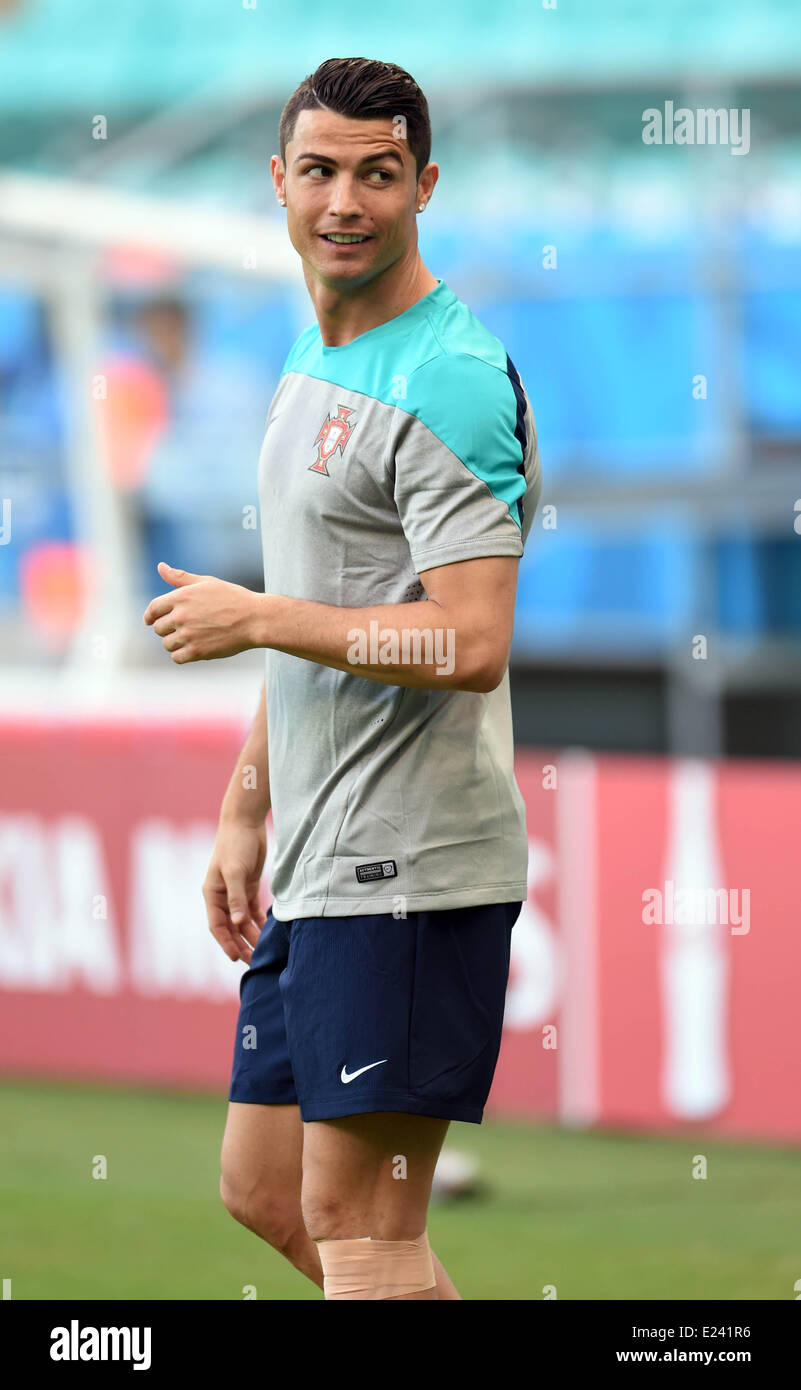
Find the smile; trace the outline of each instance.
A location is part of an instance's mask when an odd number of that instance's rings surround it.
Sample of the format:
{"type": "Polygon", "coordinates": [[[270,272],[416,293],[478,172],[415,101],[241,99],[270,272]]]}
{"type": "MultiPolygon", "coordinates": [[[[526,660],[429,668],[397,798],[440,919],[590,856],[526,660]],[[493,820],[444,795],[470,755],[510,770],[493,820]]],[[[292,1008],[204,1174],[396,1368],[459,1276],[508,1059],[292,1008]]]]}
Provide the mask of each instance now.
{"type": "Polygon", "coordinates": [[[330,234],[323,234],[323,239],[336,244],[354,244],[363,242],[371,238],[365,234],[354,234],[332,233],[330,234]]]}

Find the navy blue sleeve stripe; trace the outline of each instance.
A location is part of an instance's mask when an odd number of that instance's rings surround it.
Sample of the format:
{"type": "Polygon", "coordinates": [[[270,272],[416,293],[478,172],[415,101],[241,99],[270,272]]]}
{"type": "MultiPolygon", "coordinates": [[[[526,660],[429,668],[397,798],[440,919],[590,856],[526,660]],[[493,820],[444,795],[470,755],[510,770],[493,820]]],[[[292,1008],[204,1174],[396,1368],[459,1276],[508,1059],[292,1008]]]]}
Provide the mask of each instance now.
{"type": "MultiPolygon", "coordinates": [[[[525,425],[525,416],[526,404],[520,377],[511,359],[507,353],[506,358],[507,372],[514,390],[516,401],[516,420],[515,435],[521,445],[522,453],[521,461],[518,465],[517,470],[522,476],[525,482],[525,458],[527,446],[527,435],[525,425]]],[[[518,511],[521,528],[523,524],[523,496],[517,500],[518,511]]]]}

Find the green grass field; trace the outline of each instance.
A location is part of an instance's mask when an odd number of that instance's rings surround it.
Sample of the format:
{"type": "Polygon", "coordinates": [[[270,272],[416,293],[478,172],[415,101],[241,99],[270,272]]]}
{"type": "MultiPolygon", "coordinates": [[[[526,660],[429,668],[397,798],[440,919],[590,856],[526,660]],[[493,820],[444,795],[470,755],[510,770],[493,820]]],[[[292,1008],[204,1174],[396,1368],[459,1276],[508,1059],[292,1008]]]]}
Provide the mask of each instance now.
{"type": "MultiPolygon", "coordinates": [[[[428,1227],[431,1243],[465,1299],[542,1299],[544,1285],[555,1285],[559,1300],[675,1299],[793,1300],[793,1282],[801,1277],[801,1191],[798,1150],[680,1138],[659,1138],[485,1120],[483,1126],[452,1124],[447,1145],[477,1155],[490,1190],[484,1199],[431,1206],[428,1227]],[[692,1179],[692,1156],[700,1152],[708,1158],[707,1180],[692,1179]]],[[[245,1285],[254,1285],[260,1300],[322,1299],[322,1294],[266,1244],[232,1220],[218,1197],[219,1153],[226,1109],[225,1099],[125,1089],[17,1082],[0,1084],[0,1277],[11,1278],[14,1299],[242,1299],[245,1285]],[[92,1179],[92,1158],[106,1155],[107,1179],[92,1179]]]]}

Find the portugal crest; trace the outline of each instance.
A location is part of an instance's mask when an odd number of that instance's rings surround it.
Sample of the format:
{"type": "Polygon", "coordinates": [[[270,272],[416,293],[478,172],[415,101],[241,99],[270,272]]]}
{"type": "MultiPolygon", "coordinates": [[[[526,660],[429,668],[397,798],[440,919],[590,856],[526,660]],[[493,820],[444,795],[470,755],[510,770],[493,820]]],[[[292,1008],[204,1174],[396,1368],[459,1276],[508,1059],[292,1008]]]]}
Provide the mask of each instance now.
{"type": "Polygon", "coordinates": [[[354,410],[340,404],[337,408],[337,414],[333,419],[329,413],[322,425],[314,442],[317,449],[317,457],[314,463],[309,467],[309,471],[314,471],[330,477],[326,464],[338,449],[342,453],[356,423],[347,423],[354,410]]]}

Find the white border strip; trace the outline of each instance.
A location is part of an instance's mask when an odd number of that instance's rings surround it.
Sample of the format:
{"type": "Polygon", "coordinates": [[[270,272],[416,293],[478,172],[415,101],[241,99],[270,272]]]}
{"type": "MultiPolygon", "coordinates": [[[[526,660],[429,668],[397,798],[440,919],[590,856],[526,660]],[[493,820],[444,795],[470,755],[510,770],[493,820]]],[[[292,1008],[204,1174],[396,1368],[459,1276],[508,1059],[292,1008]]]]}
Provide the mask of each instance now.
{"type": "Polygon", "coordinates": [[[558,1027],[558,1112],[563,1123],[587,1126],[598,1119],[600,1111],[600,1061],[598,951],[596,758],[583,749],[566,751],[557,761],[558,787],[556,828],[558,913],[563,961],[562,973],[563,991],[558,1027]]]}

